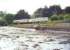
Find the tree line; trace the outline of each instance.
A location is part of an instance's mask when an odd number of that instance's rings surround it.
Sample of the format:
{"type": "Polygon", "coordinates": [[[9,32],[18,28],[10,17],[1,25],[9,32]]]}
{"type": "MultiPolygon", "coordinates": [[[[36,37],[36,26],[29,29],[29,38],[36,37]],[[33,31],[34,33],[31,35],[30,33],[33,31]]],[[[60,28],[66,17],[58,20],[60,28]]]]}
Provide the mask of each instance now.
{"type": "Polygon", "coordinates": [[[70,19],[70,6],[69,6],[64,9],[63,9],[58,5],[52,5],[54,6],[50,6],[49,9],[46,5],[44,8],[39,8],[31,15],[23,9],[24,10],[19,10],[16,14],[6,13],[2,11],[0,11],[0,25],[9,25],[13,23],[13,20],[28,19],[33,18],[43,17],[47,17],[51,19],[52,20],[65,20],[65,19],[69,21],[70,19]]]}

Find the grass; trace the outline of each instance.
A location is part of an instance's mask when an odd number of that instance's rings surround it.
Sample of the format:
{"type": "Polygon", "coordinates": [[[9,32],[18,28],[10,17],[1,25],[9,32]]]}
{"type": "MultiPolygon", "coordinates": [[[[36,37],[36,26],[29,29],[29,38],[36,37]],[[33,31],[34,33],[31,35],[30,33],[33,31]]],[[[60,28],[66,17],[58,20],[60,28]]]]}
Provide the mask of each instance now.
{"type": "Polygon", "coordinates": [[[47,27],[52,27],[57,26],[55,25],[62,22],[60,20],[56,21],[52,21],[50,20],[46,23],[47,25],[47,27]]]}
{"type": "Polygon", "coordinates": [[[57,28],[58,30],[58,28],[63,29],[70,29],[70,23],[63,23],[63,21],[61,20],[53,21],[49,20],[48,22],[44,21],[46,22],[33,23],[21,24],[17,24],[12,26],[24,28],[31,28],[35,25],[37,25],[41,27],[48,28],[52,28],[53,29],[57,28]]]}

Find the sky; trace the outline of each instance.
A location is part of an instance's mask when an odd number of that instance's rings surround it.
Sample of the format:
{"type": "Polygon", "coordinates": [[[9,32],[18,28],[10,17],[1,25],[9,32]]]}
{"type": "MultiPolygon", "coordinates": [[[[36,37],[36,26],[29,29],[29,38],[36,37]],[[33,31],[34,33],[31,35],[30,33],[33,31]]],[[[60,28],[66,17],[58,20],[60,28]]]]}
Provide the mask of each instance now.
{"type": "Polygon", "coordinates": [[[0,0],[0,11],[5,11],[9,13],[15,13],[13,14],[17,13],[20,9],[23,9],[30,14],[34,14],[32,13],[37,9],[41,7],[48,6],[48,7],[52,5],[59,5],[63,8],[67,7],[65,6],[70,6],[70,0],[0,0]]]}

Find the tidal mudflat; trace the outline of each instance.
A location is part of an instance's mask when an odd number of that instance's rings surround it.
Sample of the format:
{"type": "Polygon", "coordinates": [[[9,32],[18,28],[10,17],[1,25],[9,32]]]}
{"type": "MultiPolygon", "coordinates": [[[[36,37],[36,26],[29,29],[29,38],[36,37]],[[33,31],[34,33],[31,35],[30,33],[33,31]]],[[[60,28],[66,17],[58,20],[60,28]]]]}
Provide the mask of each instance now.
{"type": "Polygon", "coordinates": [[[70,50],[70,32],[66,32],[66,30],[64,34],[64,31],[60,31],[50,30],[46,31],[48,30],[43,31],[45,30],[41,30],[29,29],[20,28],[10,27],[0,27],[0,50],[70,50]]]}

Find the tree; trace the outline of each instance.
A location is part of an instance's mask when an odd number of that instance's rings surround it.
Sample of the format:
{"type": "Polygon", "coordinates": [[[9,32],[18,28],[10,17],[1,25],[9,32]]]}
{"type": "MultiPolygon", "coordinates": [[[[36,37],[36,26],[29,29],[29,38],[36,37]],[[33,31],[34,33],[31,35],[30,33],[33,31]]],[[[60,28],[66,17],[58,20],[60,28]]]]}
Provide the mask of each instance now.
{"type": "Polygon", "coordinates": [[[70,13],[70,7],[67,7],[64,9],[65,13],[70,13]]]}
{"type": "Polygon", "coordinates": [[[14,17],[14,15],[12,14],[6,14],[6,17],[5,15],[4,19],[8,25],[13,23],[14,17]]]}
{"type": "Polygon", "coordinates": [[[19,10],[17,14],[15,15],[15,19],[26,19],[30,18],[30,15],[26,12],[23,10],[19,10]]]}
{"type": "Polygon", "coordinates": [[[12,24],[14,19],[14,15],[12,14],[8,14],[2,11],[0,11],[0,25],[4,26],[7,25],[12,24]]]}
{"type": "Polygon", "coordinates": [[[51,12],[48,7],[45,6],[43,9],[42,15],[43,13],[42,17],[50,17],[52,15],[51,12]]]}
{"type": "Polygon", "coordinates": [[[50,6],[49,11],[53,14],[57,14],[57,15],[62,13],[62,10],[60,6],[58,5],[52,5],[54,6],[50,6]]]}
{"type": "Polygon", "coordinates": [[[46,6],[43,8],[39,8],[35,11],[34,16],[35,17],[49,17],[50,16],[50,12],[48,11],[48,7],[46,6]]]}
{"type": "Polygon", "coordinates": [[[34,12],[33,17],[42,17],[43,16],[42,11],[43,13],[43,8],[39,8],[34,12]]]}
{"type": "Polygon", "coordinates": [[[0,17],[4,17],[6,14],[6,12],[0,11],[0,17]]]}
{"type": "Polygon", "coordinates": [[[0,12],[0,26],[6,26],[7,24],[4,18],[6,14],[5,12],[1,11],[0,12]]]}
{"type": "Polygon", "coordinates": [[[44,8],[40,8],[35,11],[34,16],[37,17],[50,17],[55,14],[58,15],[62,13],[63,12],[60,6],[58,5],[52,5],[54,6],[50,6],[49,9],[46,5],[44,8]]]}

